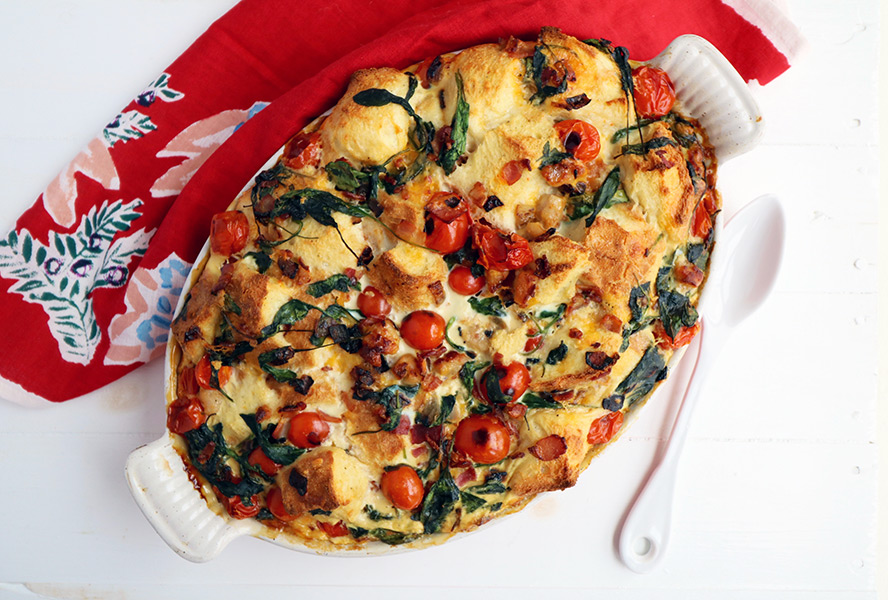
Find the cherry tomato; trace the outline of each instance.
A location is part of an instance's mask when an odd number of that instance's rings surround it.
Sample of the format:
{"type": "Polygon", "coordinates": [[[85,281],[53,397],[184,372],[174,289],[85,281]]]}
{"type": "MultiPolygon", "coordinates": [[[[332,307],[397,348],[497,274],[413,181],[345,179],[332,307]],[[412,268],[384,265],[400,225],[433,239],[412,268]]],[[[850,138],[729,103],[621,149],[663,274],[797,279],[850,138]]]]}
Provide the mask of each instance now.
{"type": "Polygon", "coordinates": [[[434,215],[430,215],[426,222],[426,239],[425,246],[444,254],[450,254],[462,248],[468,238],[471,225],[471,218],[467,211],[448,223],[434,215]]]}
{"type": "Polygon", "coordinates": [[[313,448],[318,446],[326,439],[329,434],[330,429],[327,423],[321,416],[314,412],[300,412],[291,418],[287,435],[288,440],[296,446],[300,448],[313,448]]]}
{"type": "Polygon", "coordinates": [[[486,285],[486,279],[483,275],[478,277],[474,276],[470,268],[462,265],[458,265],[451,270],[448,277],[448,282],[451,288],[458,293],[464,295],[472,295],[480,291],[486,285]]]}
{"type": "Polygon", "coordinates": [[[473,242],[479,253],[479,263],[487,269],[504,271],[511,270],[517,270],[533,261],[533,254],[526,239],[515,233],[505,234],[494,228],[477,222],[473,230],[473,242]]]}
{"type": "Polygon", "coordinates": [[[249,505],[244,503],[240,496],[226,497],[223,495],[221,498],[223,504],[231,516],[237,519],[243,519],[255,517],[258,513],[260,509],[258,495],[251,496],[249,505]]]}
{"type": "Polygon", "coordinates": [[[195,371],[194,367],[184,367],[180,374],[180,383],[181,387],[180,392],[184,392],[185,395],[197,395],[200,389],[195,378],[195,371]]]}
{"type": "Polygon", "coordinates": [[[248,463],[262,470],[262,472],[269,476],[273,476],[277,473],[281,466],[270,459],[259,446],[252,451],[248,457],[248,463]]]}
{"type": "Polygon", "coordinates": [[[383,493],[396,507],[406,510],[412,510],[418,507],[422,502],[424,494],[424,489],[422,481],[414,469],[405,465],[384,472],[381,479],[381,489],[383,493]]]}
{"type": "Polygon", "coordinates": [[[454,252],[462,248],[469,236],[472,221],[466,201],[458,194],[451,192],[437,192],[430,199],[425,206],[426,218],[425,226],[426,238],[426,246],[432,249],[446,254],[454,252]]]}
{"type": "Polygon", "coordinates": [[[206,417],[202,403],[197,397],[186,397],[177,399],[169,405],[168,410],[167,428],[173,433],[182,434],[198,428],[206,421],[206,417]]]}
{"type": "Polygon", "coordinates": [[[419,350],[430,350],[441,345],[444,339],[446,325],[443,317],[433,311],[421,310],[408,314],[401,323],[400,333],[405,342],[413,348],[419,350]]]}
{"type": "Polygon", "coordinates": [[[525,365],[519,362],[514,362],[506,366],[498,365],[491,368],[481,380],[480,391],[485,400],[490,401],[487,391],[485,381],[490,374],[494,374],[499,380],[499,386],[503,394],[510,396],[514,400],[520,398],[528,388],[531,380],[529,371],[525,365]]]}
{"type": "Polygon", "coordinates": [[[391,306],[381,291],[374,287],[368,285],[359,295],[357,301],[357,305],[362,314],[368,317],[384,317],[389,314],[391,310],[391,306]]]}
{"type": "Polygon", "coordinates": [[[623,422],[623,413],[618,411],[609,413],[593,421],[587,436],[588,443],[593,444],[601,444],[609,441],[620,428],[623,422]]]}
{"type": "Polygon", "coordinates": [[[297,170],[301,169],[307,166],[317,167],[320,162],[320,132],[314,132],[309,134],[301,133],[289,141],[285,153],[287,166],[297,170]]]}
{"type": "Polygon", "coordinates": [[[572,119],[556,123],[555,128],[565,148],[569,152],[577,159],[584,162],[592,161],[598,156],[600,149],[600,142],[598,130],[593,125],[581,120],[572,119]]]}
{"type": "Polygon", "coordinates": [[[653,332],[658,345],[662,349],[667,350],[680,348],[690,343],[693,339],[699,330],[700,326],[699,321],[690,327],[682,327],[676,334],[674,339],[670,337],[663,327],[661,322],[657,322],[654,328],[653,332]]]}
{"type": "Polygon", "coordinates": [[[330,537],[339,537],[349,535],[348,527],[341,521],[334,523],[319,521],[318,523],[322,530],[330,537]]]}
{"type": "Polygon", "coordinates": [[[249,232],[249,224],[246,216],[238,211],[226,211],[213,216],[211,224],[211,248],[214,253],[226,255],[230,255],[242,251],[246,245],[249,232]]]}
{"type": "Polygon", "coordinates": [[[648,118],[660,117],[669,113],[676,99],[673,85],[668,75],[662,69],[646,66],[642,66],[633,70],[634,90],[634,97],[637,109],[641,117],[648,118]]]}
{"type": "Polygon", "coordinates": [[[713,227],[710,215],[706,210],[704,205],[701,201],[697,206],[694,213],[693,218],[692,232],[695,237],[706,238],[713,227]]]}
{"type": "Polygon", "coordinates": [[[460,421],[454,435],[454,442],[456,449],[465,454],[476,463],[487,464],[495,463],[505,458],[508,454],[511,441],[509,432],[505,424],[498,418],[489,414],[480,414],[470,416],[460,421]]]}
{"type": "MultiPolygon", "coordinates": [[[[215,389],[211,383],[212,371],[212,366],[208,355],[205,354],[194,368],[194,377],[199,387],[206,389],[215,389]]],[[[231,367],[227,366],[221,366],[218,370],[217,379],[220,387],[224,387],[230,378],[231,372],[231,367]]]]}
{"type": "Polygon", "coordinates": [[[283,495],[281,489],[276,486],[269,488],[266,494],[266,506],[273,516],[282,521],[290,521],[296,518],[296,515],[292,515],[287,511],[283,501],[283,495]]]}

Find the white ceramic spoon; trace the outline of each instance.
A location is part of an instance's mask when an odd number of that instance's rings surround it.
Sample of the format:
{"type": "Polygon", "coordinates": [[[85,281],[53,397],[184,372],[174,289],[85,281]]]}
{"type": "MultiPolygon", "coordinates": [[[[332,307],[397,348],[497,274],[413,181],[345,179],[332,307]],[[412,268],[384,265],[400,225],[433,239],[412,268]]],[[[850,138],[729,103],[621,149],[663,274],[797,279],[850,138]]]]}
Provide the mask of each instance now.
{"type": "Polygon", "coordinates": [[[770,294],[781,262],[785,232],[785,219],[781,205],[775,196],[767,195],[758,198],[740,211],[727,223],[717,244],[710,270],[711,274],[699,306],[702,323],[697,361],[672,429],[666,448],[624,521],[619,535],[618,549],[625,566],[638,573],[648,573],[661,562],[669,541],[677,464],[685,441],[691,416],[709,371],[732,329],[755,311],[770,294]]]}

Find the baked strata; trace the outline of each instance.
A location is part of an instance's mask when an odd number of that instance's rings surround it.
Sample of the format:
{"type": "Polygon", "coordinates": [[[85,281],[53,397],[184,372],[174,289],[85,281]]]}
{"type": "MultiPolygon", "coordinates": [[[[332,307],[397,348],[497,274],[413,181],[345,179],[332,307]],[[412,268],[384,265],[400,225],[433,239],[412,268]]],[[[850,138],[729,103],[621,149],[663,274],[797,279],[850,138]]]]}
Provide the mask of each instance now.
{"type": "Polygon", "coordinates": [[[642,404],[667,373],[669,357],[699,329],[695,307],[706,273],[718,206],[715,157],[698,122],[678,111],[671,82],[665,72],[629,60],[627,51],[604,40],[582,41],[545,27],[536,41],[506,40],[428,59],[405,70],[386,68],[357,71],[339,103],[288,142],[279,158],[224,212],[213,217],[209,254],[198,268],[184,307],[173,325],[172,354],[175,379],[168,409],[168,426],[195,484],[213,508],[234,518],[258,520],[266,537],[282,536],[316,549],[358,549],[372,542],[415,545],[436,542],[521,508],[538,493],[572,487],[592,457],[620,433],[626,414],[642,404]]]}

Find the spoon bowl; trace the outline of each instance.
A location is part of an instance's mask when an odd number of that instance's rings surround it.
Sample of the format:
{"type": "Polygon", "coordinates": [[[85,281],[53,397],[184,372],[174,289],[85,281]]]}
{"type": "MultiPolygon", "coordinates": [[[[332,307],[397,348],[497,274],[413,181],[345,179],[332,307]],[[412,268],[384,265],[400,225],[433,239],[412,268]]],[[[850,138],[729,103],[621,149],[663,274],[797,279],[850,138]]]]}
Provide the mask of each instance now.
{"type": "Polygon", "coordinates": [[[709,370],[731,330],[761,306],[773,288],[782,258],[785,234],[785,217],[778,199],[771,194],[758,198],[745,207],[727,223],[712,257],[711,275],[698,307],[702,323],[697,360],[664,451],[628,512],[618,536],[618,551],[625,565],[637,573],[651,572],[663,559],[671,531],[672,504],[678,461],[686,438],[691,416],[709,370]]]}
{"type": "Polygon", "coordinates": [[[774,195],[766,195],[758,198],[738,212],[726,225],[717,250],[712,271],[716,273],[719,279],[710,283],[700,304],[700,310],[710,328],[716,324],[734,327],[758,309],[771,292],[782,260],[785,232],[785,217],[779,200],[774,195]]]}

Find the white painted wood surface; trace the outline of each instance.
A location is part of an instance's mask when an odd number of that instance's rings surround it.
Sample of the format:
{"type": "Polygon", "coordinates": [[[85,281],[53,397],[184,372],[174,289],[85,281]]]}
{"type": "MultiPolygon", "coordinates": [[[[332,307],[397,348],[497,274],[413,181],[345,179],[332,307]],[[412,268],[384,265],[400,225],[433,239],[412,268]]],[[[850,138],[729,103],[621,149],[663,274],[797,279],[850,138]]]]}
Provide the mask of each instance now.
{"type": "MultiPolygon", "coordinates": [[[[544,588],[565,597],[700,599],[876,598],[876,296],[878,138],[875,64],[878,40],[878,3],[874,0],[789,2],[792,15],[811,43],[808,55],[771,85],[754,90],[769,126],[759,150],[725,164],[720,179],[728,215],[759,194],[773,191],[783,199],[789,217],[789,246],[774,298],[733,337],[713,375],[692,427],[678,482],[672,547],[661,571],[647,576],[634,575],[619,563],[613,546],[616,527],[667,431],[671,410],[665,395],[647,407],[628,435],[591,465],[575,488],[545,497],[520,514],[449,545],[420,552],[373,559],[331,559],[295,553],[252,539],[239,539],[214,562],[196,566],[177,557],[150,528],[130,497],[122,475],[123,462],[131,450],[158,437],[163,429],[161,368],[157,362],[82,400],[39,411],[0,403],[0,598],[187,598],[208,589],[217,600],[275,594],[379,597],[488,598],[496,591],[537,599],[544,588]]],[[[123,106],[234,0],[161,0],[72,2],[63,0],[0,2],[0,178],[3,182],[0,227],[5,231],[54,175],[123,106]]]]}

